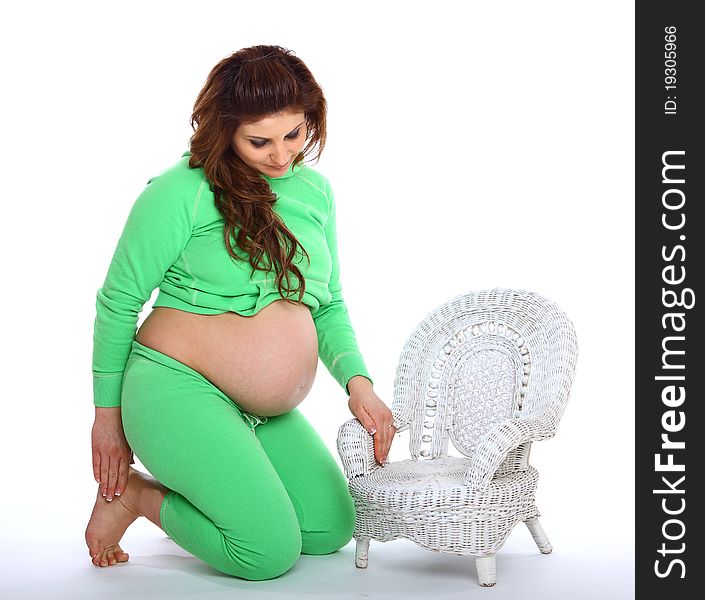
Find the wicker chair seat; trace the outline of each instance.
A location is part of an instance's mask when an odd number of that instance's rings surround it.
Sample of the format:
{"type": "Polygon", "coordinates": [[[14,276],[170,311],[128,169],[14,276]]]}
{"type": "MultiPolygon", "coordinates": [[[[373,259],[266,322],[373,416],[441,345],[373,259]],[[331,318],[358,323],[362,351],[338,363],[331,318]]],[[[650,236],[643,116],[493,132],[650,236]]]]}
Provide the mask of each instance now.
{"type": "Polygon", "coordinates": [[[471,506],[473,510],[486,509],[489,513],[497,506],[504,507],[508,504],[524,503],[528,490],[535,490],[538,479],[538,471],[531,466],[525,471],[493,479],[486,490],[475,490],[463,482],[471,459],[446,456],[427,461],[417,461],[410,459],[393,462],[367,476],[353,478],[349,483],[349,488],[363,508],[369,507],[380,510],[411,509],[427,510],[431,508],[462,509],[471,506]]]}
{"type": "Polygon", "coordinates": [[[369,475],[352,479],[349,485],[356,507],[356,531],[363,531],[378,541],[406,538],[429,550],[478,556],[492,553],[502,546],[514,524],[540,515],[533,500],[538,480],[538,471],[531,466],[525,471],[493,479],[486,490],[475,490],[463,483],[470,459],[447,456],[429,461],[415,461],[410,459],[391,463],[369,475]],[[496,521],[496,528],[489,525],[492,521],[496,521]]]}

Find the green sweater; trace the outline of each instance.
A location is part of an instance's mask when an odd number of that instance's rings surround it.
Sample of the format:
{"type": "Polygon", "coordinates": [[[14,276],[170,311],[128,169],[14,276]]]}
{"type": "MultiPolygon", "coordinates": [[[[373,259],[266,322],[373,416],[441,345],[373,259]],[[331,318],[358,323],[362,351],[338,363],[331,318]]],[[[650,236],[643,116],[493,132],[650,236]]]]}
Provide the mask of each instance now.
{"type": "MultiPolygon", "coordinates": [[[[275,274],[257,270],[251,279],[249,262],[233,260],[227,252],[224,240],[224,219],[216,207],[213,194],[202,168],[189,168],[188,161],[191,153],[186,151],[180,160],[152,178],[134,202],[115,250],[103,284],[97,293],[92,367],[95,407],[120,406],[123,375],[137,329],[138,315],[157,287],[159,292],[153,306],[170,307],[197,314],[217,314],[231,311],[250,317],[281,297],[274,284],[275,274]]],[[[325,177],[303,163],[278,177],[263,176],[278,198],[273,207],[311,257],[311,265],[298,250],[295,261],[306,280],[306,289],[302,300],[310,309],[317,334],[320,358],[330,373],[349,395],[347,384],[354,375],[363,375],[372,382],[361,355],[342,294],[337,251],[335,202],[331,186],[325,177]]],[[[230,238],[237,256],[248,257],[230,238]]],[[[297,279],[290,275],[290,283],[295,286],[297,279]]]]}

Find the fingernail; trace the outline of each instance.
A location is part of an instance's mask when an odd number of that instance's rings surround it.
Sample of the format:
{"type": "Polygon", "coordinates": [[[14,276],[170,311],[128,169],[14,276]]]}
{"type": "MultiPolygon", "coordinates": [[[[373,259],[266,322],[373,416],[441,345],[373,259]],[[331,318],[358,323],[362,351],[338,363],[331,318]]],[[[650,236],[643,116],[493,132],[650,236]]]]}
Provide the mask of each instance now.
{"type": "Polygon", "coordinates": [[[115,492],[115,496],[119,496],[122,494],[119,492],[115,492]]]}
{"type": "Polygon", "coordinates": [[[368,429],[368,432],[372,435],[377,432],[376,428],[372,427],[368,429]]]}

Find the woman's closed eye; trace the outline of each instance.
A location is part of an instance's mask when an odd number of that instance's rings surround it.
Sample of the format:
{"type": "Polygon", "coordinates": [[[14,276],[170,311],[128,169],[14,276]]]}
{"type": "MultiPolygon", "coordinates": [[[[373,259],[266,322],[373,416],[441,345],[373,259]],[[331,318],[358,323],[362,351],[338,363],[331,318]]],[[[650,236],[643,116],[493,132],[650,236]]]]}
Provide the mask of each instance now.
{"type": "MultiPolygon", "coordinates": [[[[261,148],[269,142],[269,140],[265,140],[257,141],[251,139],[250,141],[252,145],[256,148],[261,148]]],[[[293,140],[299,137],[302,128],[298,128],[297,130],[287,135],[284,139],[289,139],[293,140]]]]}

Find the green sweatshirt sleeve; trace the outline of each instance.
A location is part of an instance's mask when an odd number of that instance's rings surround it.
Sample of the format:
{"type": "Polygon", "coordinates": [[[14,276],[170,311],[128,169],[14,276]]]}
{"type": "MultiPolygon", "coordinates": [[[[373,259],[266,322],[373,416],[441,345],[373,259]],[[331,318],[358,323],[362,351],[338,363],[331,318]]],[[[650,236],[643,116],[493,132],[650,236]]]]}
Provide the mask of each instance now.
{"type": "Polygon", "coordinates": [[[176,260],[187,243],[192,231],[194,207],[198,204],[194,186],[181,181],[171,173],[162,173],[150,179],[144,189],[134,202],[116,247],[103,284],[97,293],[94,327],[92,368],[93,378],[94,405],[100,407],[120,406],[123,375],[137,328],[138,315],[154,290],[158,287],[168,269],[176,260]]]}
{"type": "Polygon", "coordinates": [[[348,383],[354,375],[362,375],[374,383],[367,370],[359,348],[342,292],[337,242],[336,205],[332,189],[328,185],[329,207],[329,215],[324,230],[332,262],[332,270],[329,284],[332,300],[329,304],[322,306],[312,315],[316,327],[320,358],[330,373],[346,391],[349,396],[348,383]]]}

